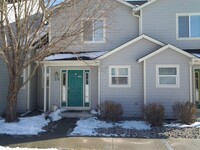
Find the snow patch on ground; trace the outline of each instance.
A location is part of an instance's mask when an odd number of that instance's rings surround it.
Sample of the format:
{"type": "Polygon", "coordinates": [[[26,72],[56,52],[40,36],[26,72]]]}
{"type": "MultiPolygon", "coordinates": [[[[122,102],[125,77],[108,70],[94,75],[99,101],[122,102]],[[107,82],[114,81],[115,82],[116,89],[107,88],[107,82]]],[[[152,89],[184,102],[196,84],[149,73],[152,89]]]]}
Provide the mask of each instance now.
{"type": "Polygon", "coordinates": [[[30,148],[23,148],[15,147],[17,148],[4,147],[0,146],[0,150],[59,150],[57,149],[52,148],[44,149],[30,148]]]}
{"type": "MultiPolygon", "coordinates": [[[[98,120],[96,117],[91,117],[93,118],[81,119],[75,124],[77,124],[77,128],[76,126],[73,131],[70,135],[74,136],[79,135],[86,136],[95,136],[99,134],[95,131],[95,129],[100,128],[111,128],[117,126],[119,126],[126,129],[146,130],[149,130],[150,128],[150,126],[143,121],[126,121],[118,123],[112,124],[114,123],[106,123],[108,122],[98,120]]],[[[102,134],[102,136],[118,136],[116,135],[110,135],[102,134]]]]}
{"type": "Polygon", "coordinates": [[[63,118],[60,116],[60,113],[63,111],[59,109],[54,112],[50,113],[49,118],[50,116],[52,121],[57,121],[63,118]]]}
{"type": "Polygon", "coordinates": [[[94,110],[92,110],[89,112],[93,115],[98,115],[98,112],[94,110]]]}
{"type": "MultiPolygon", "coordinates": [[[[43,127],[47,126],[50,121],[48,118],[46,121],[44,113],[42,115],[31,117],[21,117],[19,118],[19,122],[11,123],[6,123],[5,120],[0,118],[0,134],[17,135],[37,135],[42,132],[45,132],[45,130],[43,130],[43,127]]],[[[62,118],[59,114],[63,111],[59,109],[54,112],[53,112],[48,116],[50,116],[52,121],[57,121],[61,119],[62,118]]]]}
{"type": "Polygon", "coordinates": [[[121,127],[125,129],[129,129],[144,130],[150,130],[151,129],[149,124],[148,124],[144,121],[125,121],[117,124],[116,125],[121,127]]]}
{"type": "Polygon", "coordinates": [[[200,122],[196,122],[194,123],[190,125],[189,125],[178,123],[165,124],[164,126],[167,127],[182,128],[200,128],[200,122]]]}
{"type": "Polygon", "coordinates": [[[29,117],[19,118],[20,120],[19,122],[11,123],[6,123],[4,119],[2,120],[0,120],[0,134],[17,135],[37,135],[41,132],[45,132],[45,130],[41,129],[45,126],[49,124],[48,123],[51,121],[45,119],[45,116],[43,115],[38,115],[40,116],[29,117]]]}
{"type": "Polygon", "coordinates": [[[96,117],[92,117],[90,118],[85,119],[81,119],[75,124],[77,124],[77,128],[76,126],[73,131],[70,135],[84,135],[93,136],[97,135],[97,132],[94,130],[97,128],[111,128],[112,126],[112,124],[104,122],[104,121],[97,120],[97,118],[96,117]]]}

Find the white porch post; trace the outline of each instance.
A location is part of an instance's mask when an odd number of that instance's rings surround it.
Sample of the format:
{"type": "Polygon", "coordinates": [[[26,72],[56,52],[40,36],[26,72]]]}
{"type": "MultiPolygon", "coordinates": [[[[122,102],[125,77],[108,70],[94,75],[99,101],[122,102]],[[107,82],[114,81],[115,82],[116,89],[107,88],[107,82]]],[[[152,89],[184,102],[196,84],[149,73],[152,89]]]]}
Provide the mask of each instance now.
{"type": "Polygon", "coordinates": [[[193,82],[192,78],[193,78],[192,68],[193,62],[191,62],[189,63],[190,75],[190,102],[193,103],[193,91],[192,93],[193,89],[192,91],[193,87],[193,82]]]}
{"type": "Polygon", "coordinates": [[[48,66],[44,65],[44,112],[46,112],[47,108],[46,109],[47,99],[46,86],[47,86],[46,83],[47,85],[46,80],[47,76],[46,78],[47,68],[47,67],[48,66]]]}
{"type": "MultiPolygon", "coordinates": [[[[100,64],[98,67],[98,107],[101,107],[100,106],[100,94],[101,88],[100,90],[101,86],[101,81],[100,77],[101,73],[100,64]]],[[[100,116],[100,109],[98,108],[98,112],[100,116]]]]}
{"type": "Polygon", "coordinates": [[[144,82],[143,80],[144,84],[143,82],[144,86],[144,105],[145,107],[147,103],[146,100],[146,60],[144,60],[143,65],[143,72],[144,82]]]}

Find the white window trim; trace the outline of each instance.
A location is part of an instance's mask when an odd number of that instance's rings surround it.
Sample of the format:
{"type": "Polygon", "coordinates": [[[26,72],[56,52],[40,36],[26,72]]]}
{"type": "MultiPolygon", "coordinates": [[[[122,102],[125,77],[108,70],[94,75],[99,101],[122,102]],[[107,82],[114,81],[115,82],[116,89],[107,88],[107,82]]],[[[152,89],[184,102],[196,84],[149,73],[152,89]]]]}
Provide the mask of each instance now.
{"type": "MultiPolygon", "coordinates": [[[[179,65],[175,64],[168,64],[168,65],[166,64],[164,65],[156,65],[156,88],[180,88],[180,69],[179,65]],[[176,68],[177,72],[176,79],[176,84],[160,84],[159,79],[160,75],[159,74],[159,68],[176,68]]],[[[166,76],[168,76],[167,74],[166,76]]]]}
{"type": "MultiPolygon", "coordinates": [[[[103,40],[101,41],[94,41],[94,32],[93,33],[93,40],[91,41],[84,41],[83,37],[84,35],[84,31],[82,32],[81,41],[86,44],[95,44],[102,43],[106,43],[106,28],[105,30],[106,24],[106,19],[104,18],[97,18],[99,19],[93,18],[89,19],[85,18],[84,20],[83,18],[82,25],[83,28],[83,22],[89,20],[93,21],[93,29],[94,27],[94,20],[103,20],[103,40]]],[[[94,29],[92,30],[94,31],[94,29]]]]}
{"type": "Polygon", "coordinates": [[[131,87],[131,66],[129,65],[112,65],[114,66],[109,66],[109,87],[120,87],[118,88],[125,87],[131,87]],[[126,85],[113,85],[112,82],[112,77],[111,72],[112,74],[112,68],[128,68],[128,84],[126,85]]]}
{"type": "Polygon", "coordinates": [[[176,40],[200,40],[200,37],[191,37],[191,29],[190,24],[191,26],[190,21],[190,17],[193,16],[197,15],[198,17],[200,14],[200,13],[177,13],[176,16],[176,40]],[[178,19],[179,16],[189,16],[189,37],[186,37],[182,38],[184,37],[179,37],[179,26],[178,22],[179,24],[178,19]]]}

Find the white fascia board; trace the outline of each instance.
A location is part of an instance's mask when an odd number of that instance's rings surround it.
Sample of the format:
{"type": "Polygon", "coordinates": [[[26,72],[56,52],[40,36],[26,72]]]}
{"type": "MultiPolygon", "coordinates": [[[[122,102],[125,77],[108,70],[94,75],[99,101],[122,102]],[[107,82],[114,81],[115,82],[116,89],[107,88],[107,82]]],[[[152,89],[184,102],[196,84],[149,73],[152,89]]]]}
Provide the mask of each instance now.
{"type": "Polygon", "coordinates": [[[113,54],[114,53],[119,51],[132,44],[142,39],[145,39],[157,44],[161,46],[164,46],[165,44],[148,36],[146,35],[142,35],[138,37],[120,46],[115,49],[114,49],[109,52],[98,58],[96,59],[99,60],[103,59],[113,54]]]}
{"type": "Polygon", "coordinates": [[[151,0],[138,7],[134,9],[132,9],[136,12],[151,4],[157,1],[158,0],[151,0]]]}
{"type": "Polygon", "coordinates": [[[186,56],[190,58],[194,58],[196,57],[192,55],[174,46],[170,44],[167,45],[157,50],[142,58],[138,60],[138,62],[142,62],[147,59],[148,59],[161,52],[169,48],[186,56]]]}
{"type": "Polygon", "coordinates": [[[74,66],[72,67],[78,66],[76,67],[81,66],[99,66],[99,61],[97,60],[86,61],[82,60],[83,61],[79,60],[81,61],[42,61],[41,64],[43,64],[47,66],[74,66]]]}

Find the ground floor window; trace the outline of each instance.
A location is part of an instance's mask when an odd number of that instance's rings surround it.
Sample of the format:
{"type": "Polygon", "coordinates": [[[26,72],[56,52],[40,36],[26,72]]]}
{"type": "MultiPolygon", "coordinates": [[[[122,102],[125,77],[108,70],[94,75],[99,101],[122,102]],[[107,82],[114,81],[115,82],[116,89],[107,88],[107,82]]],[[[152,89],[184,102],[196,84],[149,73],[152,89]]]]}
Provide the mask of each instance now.
{"type": "Polygon", "coordinates": [[[131,71],[130,66],[110,66],[109,69],[109,87],[130,87],[131,85],[130,81],[131,71]]]}
{"type": "Polygon", "coordinates": [[[171,88],[179,87],[179,65],[157,65],[156,68],[156,74],[157,82],[156,86],[159,87],[170,87],[168,88],[173,87],[171,88]]]}

